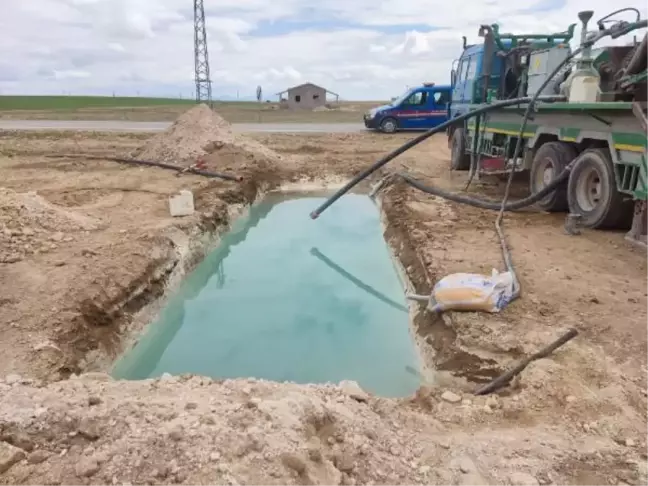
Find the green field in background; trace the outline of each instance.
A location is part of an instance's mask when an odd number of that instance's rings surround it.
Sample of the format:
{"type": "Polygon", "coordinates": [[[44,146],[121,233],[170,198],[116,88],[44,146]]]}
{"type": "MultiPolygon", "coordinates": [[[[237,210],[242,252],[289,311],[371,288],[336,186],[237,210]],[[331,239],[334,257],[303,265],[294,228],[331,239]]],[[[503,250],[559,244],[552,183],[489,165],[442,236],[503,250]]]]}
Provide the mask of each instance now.
{"type": "Polygon", "coordinates": [[[191,105],[196,103],[191,99],[165,98],[139,97],[111,97],[89,96],[0,96],[0,111],[5,110],[73,110],[85,108],[106,108],[129,107],[166,106],[173,105],[191,105]]]}
{"type": "MultiPolygon", "coordinates": [[[[58,120],[118,120],[141,121],[172,121],[197,103],[192,99],[145,97],[77,96],[73,95],[39,96],[0,96],[0,118],[4,120],[14,119],[25,120],[33,119],[58,120]]],[[[384,103],[376,101],[344,101],[339,104],[345,108],[320,111],[280,109],[278,102],[265,102],[230,100],[224,101],[214,100],[213,105],[214,110],[230,123],[306,123],[310,122],[329,123],[353,123],[361,121],[362,114],[366,109],[384,103]]]]}

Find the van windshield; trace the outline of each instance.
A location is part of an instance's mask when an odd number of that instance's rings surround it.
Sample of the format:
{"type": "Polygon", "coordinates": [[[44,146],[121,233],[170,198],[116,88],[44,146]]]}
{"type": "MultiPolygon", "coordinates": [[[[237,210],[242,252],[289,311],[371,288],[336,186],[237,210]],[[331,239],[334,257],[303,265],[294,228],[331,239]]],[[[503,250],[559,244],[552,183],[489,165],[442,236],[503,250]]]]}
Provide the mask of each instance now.
{"type": "Polygon", "coordinates": [[[390,103],[390,106],[397,106],[401,104],[411,96],[411,94],[416,90],[414,89],[408,89],[400,96],[394,100],[390,103]]]}

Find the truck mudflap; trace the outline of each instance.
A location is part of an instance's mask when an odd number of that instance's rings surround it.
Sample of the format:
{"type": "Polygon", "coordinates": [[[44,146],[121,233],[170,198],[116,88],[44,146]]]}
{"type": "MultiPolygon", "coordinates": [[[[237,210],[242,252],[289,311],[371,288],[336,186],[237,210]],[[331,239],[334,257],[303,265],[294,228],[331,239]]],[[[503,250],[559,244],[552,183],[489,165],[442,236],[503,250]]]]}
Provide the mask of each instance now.
{"type": "Polygon", "coordinates": [[[635,202],[633,222],[630,231],[626,234],[625,239],[633,243],[646,247],[648,246],[647,242],[648,224],[648,201],[644,200],[636,200],[635,202]]]}

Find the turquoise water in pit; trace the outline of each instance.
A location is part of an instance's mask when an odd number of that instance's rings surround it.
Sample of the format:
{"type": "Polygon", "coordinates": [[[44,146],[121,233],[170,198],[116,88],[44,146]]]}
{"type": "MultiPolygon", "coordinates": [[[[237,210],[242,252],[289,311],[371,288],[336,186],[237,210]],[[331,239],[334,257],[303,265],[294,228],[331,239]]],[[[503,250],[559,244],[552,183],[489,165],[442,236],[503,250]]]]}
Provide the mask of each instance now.
{"type": "Polygon", "coordinates": [[[383,238],[377,208],[366,195],[346,195],[313,222],[308,214],[325,199],[318,197],[301,197],[295,200],[271,195],[262,203],[252,207],[248,216],[237,221],[220,246],[189,274],[156,321],[151,324],[136,346],[116,363],[112,374],[117,378],[142,379],[164,374],[197,374],[220,378],[252,377],[302,383],[319,383],[355,380],[365,389],[381,396],[404,396],[414,392],[419,385],[417,356],[408,330],[408,316],[403,288],[383,238]]]}

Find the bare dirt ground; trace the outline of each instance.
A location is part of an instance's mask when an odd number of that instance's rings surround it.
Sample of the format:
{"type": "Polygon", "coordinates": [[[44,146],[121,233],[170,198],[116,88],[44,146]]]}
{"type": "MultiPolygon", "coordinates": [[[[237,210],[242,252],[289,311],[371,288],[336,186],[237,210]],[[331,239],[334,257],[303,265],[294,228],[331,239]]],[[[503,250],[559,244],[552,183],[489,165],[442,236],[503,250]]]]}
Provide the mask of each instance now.
{"type": "MultiPolygon", "coordinates": [[[[185,163],[202,155],[210,169],[244,175],[244,183],[218,181],[159,169],[77,158],[48,158],[51,154],[154,155],[163,159],[168,147],[139,134],[2,134],[0,141],[0,288],[0,429],[0,484],[469,484],[646,484],[646,253],[627,244],[620,233],[588,231],[576,237],[562,233],[563,216],[525,212],[508,215],[505,225],[524,294],[500,314],[450,313],[441,321],[421,312],[414,324],[426,363],[439,370],[436,385],[423,387],[411,399],[383,399],[336,386],[305,386],[249,380],[216,381],[202,377],[167,377],[139,382],[115,382],[103,373],[133,331],[136,313],[161,296],[170,278],[197,263],[200,237],[224,229],[232,218],[232,208],[251,203],[259,192],[286,182],[342,180],[411,136],[366,134],[228,136],[226,128],[216,144],[193,138],[185,163]],[[510,387],[488,397],[475,397],[471,391],[521,357],[544,346],[571,327],[579,329],[579,336],[548,358],[532,363],[510,387]],[[187,218],[170,218],[166,198],[186,187],[195,193],[197,213],[187,218]]],[[[493,227],[494,213],[449,203],[397,183],[383,192],[383,206],[387,219],[386,238],[395,249],[418,293],[426,293],[441,276],[458,271],[489,273],[503,267],[493,227]]],[[[460,190],[466,174],[449,173],[445,138],[437,137],[396,159],[390,168],[407,169],[428,183],[460,190]]],[[[495,181],[472,185],[474,195],[496,197],[502,190],[495,181]]],[[[190,125],[186,137],[198,132],[190,125]]]]}
{"type": "MultiPolygon", "coordinates": [[[[349,101],[331,105],[331,110],[324,107],[314,111],[281,109],[277,103],[231,102],[215,102],[215,110],[230,123],[335,123],[362,122],[362,115],[369,109],[385,103],[384,101],[349,101]]],[[[40,110],[0,110],[0,119],[35,120],[114,120],[137,121],[172,121],[188,109],[187,105],[163,105],[161,106],[122,107],[101,107],[74,109],[40,110]]]]}

